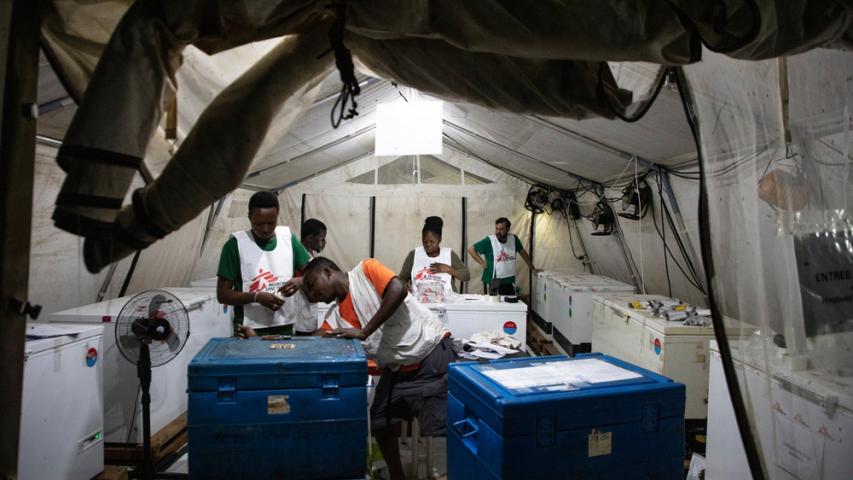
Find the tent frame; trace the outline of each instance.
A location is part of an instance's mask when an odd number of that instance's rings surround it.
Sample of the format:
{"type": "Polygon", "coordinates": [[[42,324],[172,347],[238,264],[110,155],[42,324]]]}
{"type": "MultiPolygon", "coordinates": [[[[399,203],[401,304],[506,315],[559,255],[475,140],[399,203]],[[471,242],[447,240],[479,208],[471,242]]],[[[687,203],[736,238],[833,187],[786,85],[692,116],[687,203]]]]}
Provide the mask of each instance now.
{"type": "Polygon", "coordinates": [[[37,316],[40,307],[29,305],[28,297],[29,255],[24,253],[30,251],[37,117],[37,90],[40,22],[39,3],[28,0],[15,0],[11,2],[0,2],[0,85],[2,89],[2,123],[0,129],[0,211],[0,293],[0,366],[0,413],[4,426],[0,431],[0,478],[17,478],[19,438],[22,395],[26,318],[37,316]]]}

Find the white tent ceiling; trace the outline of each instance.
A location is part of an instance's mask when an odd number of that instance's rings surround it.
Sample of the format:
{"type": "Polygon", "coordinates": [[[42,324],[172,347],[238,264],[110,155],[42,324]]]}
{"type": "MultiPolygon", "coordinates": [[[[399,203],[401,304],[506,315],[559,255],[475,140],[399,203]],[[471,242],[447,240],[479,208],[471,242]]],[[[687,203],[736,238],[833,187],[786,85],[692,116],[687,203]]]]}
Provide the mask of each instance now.
{"type": "MultiPolygon", "coordinates": [[[[578,187],[578,177],[604,183],[619,177],[632,156],[661,165],[672,167],[696,162],[695,148],[676,91],[666,86],[644,119],[635,123],[599,118],[580,121],[566,118],[547,118],[493,111],[473,104],[444,103],[444,131],[446,148],[469,154],[528,181],[568,189],[578,187]]],[[[411,97],[427,97],[404,87],[397,87],[390,81],[359,74],[363,92],[357,99],[359,116],[343,122],[337,130],[331,127],[330,115],[340,87],[338,72],[333,70],[313,94],[314,104],[290,125],[284,125],[279,133],[274,125],[243,184],[249,189],[281,189],[366,156],[373,152],[376,105],[411,97]]],[[[191,47],[187,49],[178,77],[178,143],[185,136],[208,103],[226,86],[269,50],[276,40],[247,45],[211,56],[191,47]]],[[[76,108],[47,61],[43,60],[40,68],[39,101],[42,111],[39,122],[39,135],[61,140],[76,108]]],[[[621,86],[640,92],[649,90],[658,68],[647,63],[613,64],[612,69],[621,86]]]]}

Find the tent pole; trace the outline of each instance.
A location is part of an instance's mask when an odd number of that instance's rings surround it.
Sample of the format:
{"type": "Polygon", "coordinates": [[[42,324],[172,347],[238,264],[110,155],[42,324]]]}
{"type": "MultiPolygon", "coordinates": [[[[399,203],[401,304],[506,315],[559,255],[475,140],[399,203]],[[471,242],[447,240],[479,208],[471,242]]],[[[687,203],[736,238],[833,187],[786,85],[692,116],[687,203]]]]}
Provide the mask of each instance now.
{"type": "MultiPolygon", "coordinates": [[[[535,264],[534,259],[535,237],[535,229],[536,213],[531,211],[531,221],[529,230],[529,234],[528,243],[530,247],[529,255],[530,255],[531,264],[535,264]]],[[[531,299],[533,298],[533,277],[534,275],[532,271],[529,271],[528,286],[528,293],[531,299]]],[[[528,304],[532,303],[528,299],[528,304]]]]}
{"type": "Polygon", "coordinates": [[[302,225],[304,225],[306,218],[306,200],[307,194],[303,193],[301,197],[300,228],[300,235],[304,237],[304,232],[302,232],[302,225]]]}
{"type": "MultiPolygon", "coordinates": [[[[582,252],[582,261],[585,272],[588,267],[589,273],[594,273],[589,255],[584,243],[581,232],[578,226],[576,218],[575,220],[568,211],[568,207],[566,207],[566,214],[568,233],[571,237],[572,233],[572,226],[574,226],[575,234],[582,252]]],[[[570,242],[572,241],[570,237],[570,242]]]]}
{"type": "Polygon", "coordinates": [[[0,213],[0,294],[0,376],[0,417],[4,425],[0,433],[0,478],[17,478],[20,420],[21,416],[26,316],[35,317],[39,312],[28,303],[28,290],[36,130],[40,16],[39,3],[29,0],[0,1],[0,88],[2,92],[0,126],[0,213]]]}
{"type": "Polygon", "coordinates": [[[634,286],[641,292],[643,291],[642,283],[639,275],[636,271],[635,266],[628,252],[628,248],[626,242],[622,233],[621,226],[618,226],[618,220],[617,223],[617,227],[614,232],[620,246],[620,250],[629,272],[631,275],[634,286]]]}
{"type": "Polygon", "coordinates": [[[199,254],[199,259],[202,256],[207,244],[212,229],[220,213],[225,201],[226,196],[218,200],[215,205],[211,205],[205,229],[199,254]]]}
{"type": "Polygon", "coordinates": [[[96,302],[101,302],[104,298],[117,268],[119,262],[113,262],[109,267],[101,286],[96,297],[96,302]]]}
{"type": "MultiPolygon", "coordinates": [[[[614,212],[614,218],[615,228],[614,233],[619,243],[621,252],[629,272],[632,277],[634,285],[640,293],[644,291],[644,279],[641,278],[630,253],[630,250],[625,240],[620,223],[614,212]]],[[[604,196],[604,191],[602,187],[602,192],[601,196],[604,196]]],[[[608,206],[613,214],[612,208],[608,206]]]]}
{"type": "MultiPolygon", "coordinates": [[[[462,197],[461,199],[462,229],[461,227],[462,235],[462,240],[461,259],[463,263],[467,265],[467,197],[462,197]]],[[[466,282],[461,282],[460,289],[460,293],[465,293],[467,285],[466,282]]]]}
{"type": "Polygon", "coordinates": [[[370,226],[369,236],[370,258],[375,258],[375,222],[376,200],[376,196],[371,196],[370,199],[369,228],[370,226]]]}

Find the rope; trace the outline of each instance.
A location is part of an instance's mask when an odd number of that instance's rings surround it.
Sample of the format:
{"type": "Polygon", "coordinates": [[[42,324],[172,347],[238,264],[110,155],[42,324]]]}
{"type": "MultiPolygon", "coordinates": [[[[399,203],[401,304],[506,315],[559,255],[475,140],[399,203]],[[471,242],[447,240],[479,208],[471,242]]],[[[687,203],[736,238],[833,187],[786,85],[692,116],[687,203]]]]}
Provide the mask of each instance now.
{"type": "Polygon", "coordinates": [[[321,58],[330,52],[334,52],[336,66],[343,84],[340,93],[331,110],[331,124],[336,130],[343,120],[351,119],[358,115],[356,98],[360,93],[360,87],[354,73],[354,66],[351,52],[344,44],[346,16],[346,1],[342,1],[327,7],[334,10],[336,17],[328,33],[331,47],[317,58],[321,58]]]}

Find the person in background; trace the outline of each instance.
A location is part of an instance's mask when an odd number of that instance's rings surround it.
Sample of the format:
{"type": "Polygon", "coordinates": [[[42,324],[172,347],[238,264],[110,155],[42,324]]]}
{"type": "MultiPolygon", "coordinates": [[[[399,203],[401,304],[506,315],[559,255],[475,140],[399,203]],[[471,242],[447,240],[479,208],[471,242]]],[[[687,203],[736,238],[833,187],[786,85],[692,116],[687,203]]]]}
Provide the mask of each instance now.
{"type": "Polygon", "coordinates": [[[307,220],[302,224],[301,233],[301,242],[311,254],[313,256],[317,255],[323,251],[326,245],[326,241],[327,227],[323,222],[317,219],[312,218],[307,220]]]}
{"type": "Polygon", "coordinates": [[[511,222],[506,217],[499,217],[495,223],[495,234],[487,236],[468,249],[471,257],[483,267],[482,279],[484,286],[484,293],[491,295],[516,295],[515,286],[515,277],[517,269],[516,261],[518,254],[523,258],[533,274],[541,270],[533,266],[531,259],[516,235],[510,233],[511,222]],[[481,256],[485,256],[485,261],[481,256]]]}
{"type": "MultiPolygon", "coordinates": [[[[318,312],[316,304],[309,301],[305,295],[304,291],[300,290],[293,295],[290,300],[294,304],[292,305],[295,318],[294,331],[295,335],[311,335],[318,327],[318,312]]],[[[327,227],[323,222],[317,219],[312,218],[303,222],[301,230],[301,239],[302,243],[310,253],[312,258],[323,250],[326,245],[326,241],[327,227]]],[[[301,282],[301,273],[297,271],[295,282],[301,282]]]]}
{"type": "Polygon", "coordinates": [[[280,334],[292,334],[294,318],[284,297],[293,295],[299,289],[298,282],[292,282],[294,274],[306,266],[312,257],[288,227],[278,225],[279,201],[272,192],[257,192],[250,198],[248,215],[251,226],[249,230],[235,232],[222,247],[217,274],[217,299],[220,303],[234,306],[235,335],[246,336],[243,326],[253,328],[259,335],[280,334]]]}
{"type": "Polygon", "coordinates": [[[335,306],[317,334],[339,338],[353,338],[361,340],[369,359],[374,359],[382,371],[370,412],[371,430],[388,465],[391,479],[405,479],[399,452],[398,440],[401,422],[417,417],[423,436],[444,436],[447,411],[447,378],[448,366],[454,359],[451,336],[436,314],[417,301],[409,294],[403,281],[392,271],[374,259],[363,260],[351,272],[344,272],[332,261],[318,256],[305,268],[302,288],[312,302],[335,302],[335,306]]]}
{"type": "Polygon", "coordinates": [[[449,248],[441,248],[443,222],[441,218],[436,216],[426,217],[422,232],[422,246],[416,248],[409,252],[400,271],[399,277],[408,283],[410,291],[417,291],[416,286],[417,282],[427,280],[441,281],[447,291],[459,292],[455,280],[466,282],[471,278],[467,267],[461,260],[458,255],[449,248]]]}

